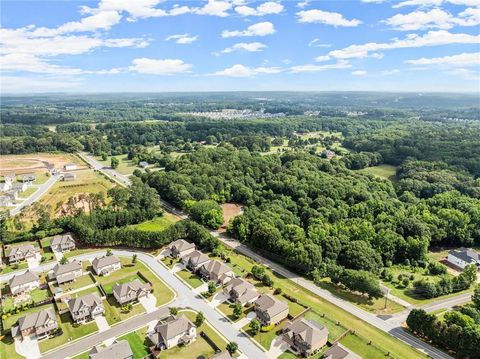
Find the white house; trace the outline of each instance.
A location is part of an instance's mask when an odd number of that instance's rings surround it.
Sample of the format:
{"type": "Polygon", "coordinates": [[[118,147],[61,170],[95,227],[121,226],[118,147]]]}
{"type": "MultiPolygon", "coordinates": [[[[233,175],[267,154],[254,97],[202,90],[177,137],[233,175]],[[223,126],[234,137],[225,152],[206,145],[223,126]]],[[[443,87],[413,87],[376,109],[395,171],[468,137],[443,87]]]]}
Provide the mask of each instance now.
{"type": "Polygon", "coordinates": [[[121,269],[121,264],[120,260],[116,257],[112,255],[113,256],[106,256],[98,258],[98,257],[93,260],[92,262],[92,266],[96,274],[105,276],[117,270],[121,269]]]}
{"type": "Polygon", "coordinates": [[[196,327],[189,319],[182,315],[180,318],[171,317],[165,321],[158,322],[153,333],[149,334],[149,338],[155,346],[157,348],[162,350],[171,348],[180,345],[180,344],[187,345],[196,339],[196,327]]]}
{"type": "Polygon", "coordinates": [[[76,170],[77,169],[77,165],[74,163],[68,163],[64,165],[64,169],[65,171],[69,171],[76,170]]]}
{"type": "Polygon", "coordinates": [[[14,275],[9,281],[9,285],[12,295],[16,295],[21,293],[28,292],[36,288],[39,288],[40,284],[39,277],[31,271],[27,270],[26,272],[22,274],[14,275]]]}
{"type": "Polygon", "coordinates": [[[470,248],[463,248],[451,250],[448,253],[447,261],[452,264],[463,269],[469,264],[474,264],[478,267],[480,267],[480,257],[479,253],[474,250],[470,248]]]}

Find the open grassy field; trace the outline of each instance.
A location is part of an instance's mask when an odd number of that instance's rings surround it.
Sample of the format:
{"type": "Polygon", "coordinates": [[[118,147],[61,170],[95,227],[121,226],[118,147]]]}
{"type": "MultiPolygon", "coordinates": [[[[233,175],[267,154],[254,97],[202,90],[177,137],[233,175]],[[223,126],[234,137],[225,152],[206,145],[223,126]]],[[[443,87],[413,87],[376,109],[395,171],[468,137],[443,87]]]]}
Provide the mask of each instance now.
{"type": "Polygon", "coordinates": [[[154,219],[137,224],[134,225],[130,225],[131,228],[135,228],[139,230],[146,231],[161,231],[167,228],[171,225],[180,220],[180,218],[176,216],[169,213],[165,213],[160,217],[155,217],[154,219]]]}
{"type": "Polygon", "coordinates": [[[45,182],[45,177],[41,174],[46,172],[47,167],[47,163],[58,169],[62,169],[65,164],[70,163],[74,163],[81,168],[87,168],[86,164],[78,157],[72,154],[57,152],[59,153],[41,153],[12,155],[3,155],[0,159],[0,174],[2,175],[6,173],[14,173],[18,175],[29,173],[33,173],[37,174],[37,184],[45,182]]]}
{"type": "Polygon", "coordinates": [[[110,167],[111,165],[111,158],[114,157],[118,159],[119,160],[119,164],[115,171],[117,171],[121,174],[125,175],[129,175],[133,173],[135,169],[140,169],[140,167],[136,166],[132,161],[128,159],[128,155],[126,154],[121,154],[123,155],[109,156],[106,161],[103,161],[101,157],[96,155],[95,159],[106,167],[110,167]]]}
{"type": "Polygon", "coordinates": [[[374,175],[376,177],[377,177],[389,180],[393,182],[397,182],[396,173],[396,168],[395,166],[383,164],[378,166],[369,167],[359,170],[361,172],[374,175]]]}

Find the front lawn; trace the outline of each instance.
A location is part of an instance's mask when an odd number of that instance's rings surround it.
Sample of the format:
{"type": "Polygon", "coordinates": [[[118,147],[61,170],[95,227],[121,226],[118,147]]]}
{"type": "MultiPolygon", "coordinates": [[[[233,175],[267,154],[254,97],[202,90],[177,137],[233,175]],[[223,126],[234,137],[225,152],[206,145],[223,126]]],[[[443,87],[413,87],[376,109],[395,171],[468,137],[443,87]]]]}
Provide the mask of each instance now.
{"type": "Polygon", "coordinates": [[[146,343],[146,335],[147,327],[143,328],[125,335],[121,337],[117,338],[117,340],[127,340],[133,353],[133,359],[142,359],[150,356],[149,346],[146,343]]]}
{"type": "Polygon", "coordinates": [[[15,349],[15,345],[13,340],[10,335],[6,335],[1,339],[0,344],[0,359],[23,359],[24,357],[18,354],[15,349]]]}
{"type": "Polygon", "coordinates": [[[244,331],[250,336],[254,339],[264,348],[268,351],[269,350],[274,339],[279,335],[281,335],[281,331],[287,322],[288,321],[284,321],[272,329],[272,330],[264,332],[261,331],[254,336],[249,327],[250,323],[246,324],[242,329],[244,331]]]}
{"type": "Polygon", "coordinates": [[[3,273],[1,274],[6,274],[17,270],[26,269],[28,268],[28,263],[25,261],[17,263],[14,264],[8,265],[7,265],[2,268],[0,268],[0,271],[3,273]]]}
{"type": "Polygon", "coordinates": [[[119,305],[114,297],[110,295],[107,299],[103,301],[105,308],[105,317],[109,325],[113,325],[130,318],[136,315],[141,314],[145,312],[145,310],[142,304],[137,304],[133,305],[132,310],[128,311],[123,311],[120,305],[119,305]]]}
{"type": "Polygon", "coordinates": [[[85,249],[76,249],[69,252],[64,253],[63,256],[67,258],[67,259],[73,257],[78,256],[84,254],[97,252],[102,250],[98,249],[87,249],[83,248],[85,249]]]}
{"type": "Polygon", "coordinates": [[[200,277],[194,273],[191,272],[187,270],[184,269],[176,273],[177,275],[194,289],[200,286],[204,283],[200,277]]]}
{"type": "Polygon", "coordinates": [[[226,301],[217,306],[217,308],[220,311],[227,317],[232,321],[234,322],[243,318],[252,310],[253,310],[253,306],[248,307],[243,307],[241,316],[237,318],[233,313],[233,312],[235,305],[229,302],[226,301]]]}
{"type": "Polygon", "coordinates": [[[64,313],[64,314],[56,316],[59,326],[62,330],[62,334],[53,338],[50,338],[39,342],[40,351],[44,353],[55,348],[57,348],[69,342],[80,338],[98,331],[97,323],[94,321],[74,327],[70,317],[70,313],[64,313]]]}

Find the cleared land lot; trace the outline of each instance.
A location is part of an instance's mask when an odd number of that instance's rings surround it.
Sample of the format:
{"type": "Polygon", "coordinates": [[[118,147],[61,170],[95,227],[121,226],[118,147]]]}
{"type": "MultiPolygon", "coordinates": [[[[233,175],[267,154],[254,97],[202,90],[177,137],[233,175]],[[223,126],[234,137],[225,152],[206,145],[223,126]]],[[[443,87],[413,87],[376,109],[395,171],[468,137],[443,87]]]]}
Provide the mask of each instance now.
{"type": "Polygon", "coordinates": [[[131,228],[135,228],[139,230],[146,231],[161,231],[167,228],[171,225],[180,220],[178,217],[169,213],[164,213],[161,217],[157,217],[151,220],[130,226],[131,228]]]}
{"type": "Polygon", "coordinates": [[[117,168],[115,170],[121,174],[125,175],[129,175],[133,173],[135,169],[139,169],[141,168],[136,165],[129,159],[127,154],[121,154],[123,155],[109,156],[104,162],[100,156],[96,156],[95,159],[106,167],[110,167],[111,165],[111,158],[114,157],[118,159],[119,160],[119,164],[117,168]]]}
{"type": "Polygon", "coordinates": [[[374,175],[376,177],[377,177],[389,180],[393,182],[397,182],[396,173],[396,167],[394,166],[383,164],[385,165],[382,165],[370,167],[365,168],[359,171],[361,172],[374,175]]]}

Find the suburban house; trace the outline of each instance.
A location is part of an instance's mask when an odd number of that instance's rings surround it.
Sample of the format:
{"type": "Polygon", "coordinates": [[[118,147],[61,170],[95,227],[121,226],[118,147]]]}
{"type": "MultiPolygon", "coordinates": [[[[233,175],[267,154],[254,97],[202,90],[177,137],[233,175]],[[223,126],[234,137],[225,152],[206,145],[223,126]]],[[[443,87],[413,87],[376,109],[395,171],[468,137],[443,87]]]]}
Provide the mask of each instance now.
{"type": "Polygon", "coordinates": [[[27,244],[19,246],[12,247],[14,246],[9,246],[6,250],[5,256],[8,258],[8,263],[14,263],[30,258],[34,258],[40,252],[39,248],[35,247],[31,244],[27,244]]]}
{"type": "Polygon", "coordinates": [[[140,161],[139,164],[140,167],[144,168],[148,167],[148,162],[144,161],[140,161]]]}
{"type": "Polygon", "coordinates": [[[36,180],[36,175],[33,173],[30,173],[22,175],[22,182],[32,182],[36,180]]]}
{"type": "Polygon", "coordinates": [[[65,173],[63,177],[63,180],[66,181],[72,181],[76,179],[76,174],[72,173],[65,173]]]}
{"type": "Polygon", "coordinates": [[[325,327],[314,321],[303,318],[301,318],[291,322],[287,323],[283,330],[283,336],[285,341],[291,346],[293,350],[304,356],[309,356],[318,352],[321,348],[327,344],[329,331],[325,327]]]}
{"type": "Polygon", "coordinates": [[[330,159],[334,158],[336,155],[337,154],[333,151],[329,150],[324,150],[321,154],[321,156],[325,158],[330,159]]]}
{"type": "Polygon", "coordinates": [[[469,264],[474,264],[478,267],[480,267],[480,254],[474,250],[470,248],[461,248],[448,251],[447,261],[452,264],[463,269],[469,264]]]}
{"type": "Polygon", "coordinates": [[[23,192],[28,188],[28,184],[26,183],[14,183],[11,187],[11,191],[23,192]]]}
{"type": "Polygon", "coordinates": [[[72,250],[76,248],[75,241],[71,235],[70,234],[67,234],[63,235],[58,235],[53,238],[50,245],[52,250],[56,252],[64,252],[72,250]]]}
{"type": "Polygon", "coordinates": [[[235,275],[231,268],[225,264],[217,260],[212,260],[200,267],[199,271],[202,277],[206,279],[210,280],[222,285],[228,282],[235,277],[235,275]]]}
{"type": "Polygon", "coordinates": [[[64,165],[64,170],[67,171],[75,170],[77,169],[77,165],[73,163],[68,163],[64,165]]]}
{"type": "Polygon", "coordinates": [[[210,258],[205,254],[198,250],[196,250],[184,256],[183,256],[181,260],[184,265],[192,271],[195,272],[203,265],[209,262],[210,258]]]}
{"type": "Polygon", "coordinates": [[[171,256],[175,258],[180,258],[195,251],[195,244],[193,243],[188,242],[182,238],[171,243],[168,247],[171,256]]]}
{"type": "Polygon", "coordinates": [[[104,256],[99,258],[95,258],[92,262],[92,266],[96,274],[105,276],[117,270],[121,269],[121,263],[119,259],[115,256],[111,255],[112,256],[104,256]]]}
{"type": "Polygon", "coordinates": [[[216,354],[209,358],[212,359],[231,359],[233,358],[229,352],[227,351],[223,351],[221,352],[216,354]]]}
{"type": "Polygon", "coordinates": [[[17,189],[12,189],[5,194],[10,197],[12,201],[15,200],[16,200],[20,197],[19,196],[20,191],[17,189]]]}
{"type": "Polygon", "coordinates": [[[242,305],[250,304],[254,302],[260,295],[255,286],[242,278],[233,278],[226,286],[223,291],[230,301],[234,303],[238,303],[242,305]]]}
{"type": "Polygon", "coordinates": [[[326,359],[361,359],[361,357],[355,354],[341,344],[338,343],[329,348],[324,354],[323,358],[326,359]]]}
{"type": "Polygon", "coordinates": [[[12,183],[16,181],[16,174],[14,173],[8,173],[10,174],[5,174],[4,177],[4,182],[8,182],[12,183]]]}
{"type": "Polygon", "coordinates": [[[271,324],[275,325],[279,323],[288,316],[289,308],[287,303],[283,301],[279,300],[272,295],[268,294],[262,294],[254,303],[254,310],[257,316],[257,318],[261,323],[262,325],[267,326],[271,324]]]}
{"type": "MultiPolygon", "coordinates": [[[[0,197],[0,206],[4,207],[11,206],[13,205],[13,201],[11,197],[7,195],[3,195],[1,196],[0,197]]],[[[1,192],[1,188],[0,190],[1,192]]]]}
{"type": "Polygon", "coordinates": [[[24,337],[34,335],[39,339],[45,338],[53,331],[59,327],[57,322],[55,313],[53,308],[47,308],[49,309],[44,309],[37,312],[28,314],[18,319],[18,326],[12,327],[11,332],[13,337],[24,337]]]}
{"type": "Polygon", "coordinates": [[[105,310],[101,298],[95,293],[91,293],[86,295],[76,298],[69,300],[67,304],[72,317],[75,322],[84,322],[93,318],[98,315],[101,315],[105,310]]]}
{"type": "Polygon", "coordinates": [[[114,296],[119,304],[123,305],[130,302],[135,301],[142,297],[146,296],[150,293],[152,289],[150,283],[143,283],[136,279],[127,283],[115,284],[112,289],[114,296]]]}
{"type": "Polygon", "coordinates": [[[12,183],[10,182],[2,182],[4,183],[0,183],[0,192],[5,192],[11,189],[12,185],[12,183]]]}
{"type": "Polygon", "coordinates": [[[71,261],[65,264],[56,264],[53,269],[53,274],[58,284],[62,284],[68,282],[75,281],[76,278],[82,276],[83,272],[82,266],[81,262],[76,260],[71,261]]]}
{"type": "Polygon", "coordinates": [[[22,293],[30,291],[36,288],[39,288],[40,284],[39,277],[28,269],[25,273],[21,274],[15,275],[9,280],[9,284],[10,290],[12,295],[16,295],[22,293]]]}
{"type": "Polygon", "coordinates": [[[149,338],[156,348],[162,350],[171,348],[182,344],[187,345],[194,341],[196,338],[196,327],[188,318],[182,315],[183,316],[177,318],[173,316],[164,321],[159,321],[155,327],[154,332],[148,335],[149,338]]]}
{"type": "Polygon", "coordinates": [[[133,359],[133,353],[127,340],[115,340],[111,345],[106,347],[98,346],[94,346],[89,353],[89,359],[133,359]]]}

